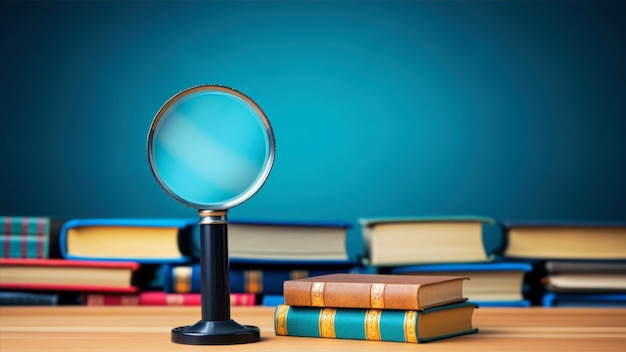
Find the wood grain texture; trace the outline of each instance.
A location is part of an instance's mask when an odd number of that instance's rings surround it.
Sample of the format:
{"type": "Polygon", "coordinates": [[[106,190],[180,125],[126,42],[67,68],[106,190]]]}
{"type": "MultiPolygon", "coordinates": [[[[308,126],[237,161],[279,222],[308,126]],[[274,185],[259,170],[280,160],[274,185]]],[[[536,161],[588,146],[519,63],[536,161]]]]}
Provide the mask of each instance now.
{"type": "MultiPolygon", "coordinates": [[[[153,351],[204,350],[208,347],[180,345],[170,342],[170,332],[173,327],[195,323],[201,317],[198,307],[91,307],[61,306],[57,307],[0,307],[0,350],[4,352],[21,351],[153,351]]],[[[479,333],[418,345],[421,351],[593,351],[626,351],[626,309],[556,308],[528,308],[480,308],[474,312],[473,326],[480,328],[479,333]]],[[[232,318],[241,324],[256,325],[261,329],[261,342],[234,346],[210,346],[211,351],[286,351],[303,350],[344,351],[348,350],[379,351],[389,349],[415,351],[416,345],[402,343],[275,336],[273,325],[274,308],[262,307],[233,307],[231,311],[232,318]]]]}

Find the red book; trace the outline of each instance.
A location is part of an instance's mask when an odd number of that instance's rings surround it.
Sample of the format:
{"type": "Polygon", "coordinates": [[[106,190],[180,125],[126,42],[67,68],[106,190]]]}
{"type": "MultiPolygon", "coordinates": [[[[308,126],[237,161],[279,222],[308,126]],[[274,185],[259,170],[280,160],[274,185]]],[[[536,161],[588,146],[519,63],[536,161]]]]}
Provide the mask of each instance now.
{"type": "MultiPolygon", "coordinates": [[[[98,293],[89,293],[85,295],[84,301],[86,305],[98,306],[107,305],[121,305],[125,306],[132,305],[156,305],[161,306],[165,305],[174,306],[201,306],[201,294],[197,293],[169,293],[158,291],[148,291],[132,294],[98,293]]],[[[230,293],[230,302],[232,306],[252,306],[256,304],[256,295],[249,293],[230,293]]]]}
{"type": "Polygon", "coordinates": [[[107,292],[136,292],[138,288],[132,284],[133,275],[139,267],[139,263],[131,262],[109,262],[54,259],[12,259],[0,258],[0,289],[43,290],[66,291],[107,292]]]}

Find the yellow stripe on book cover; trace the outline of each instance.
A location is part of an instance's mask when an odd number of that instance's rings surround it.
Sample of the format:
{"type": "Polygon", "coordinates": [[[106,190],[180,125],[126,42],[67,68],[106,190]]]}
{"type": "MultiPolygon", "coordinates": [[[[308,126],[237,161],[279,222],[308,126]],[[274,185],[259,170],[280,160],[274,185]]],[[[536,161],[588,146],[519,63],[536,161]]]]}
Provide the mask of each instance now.
{"type": "Polygon", "coordinates": [[[263,272],[260,270],[246,270],[244,273],[245,279],[244,277],[245,283],[245,292],[252,293],[263,293],[263,272]]]}
{"type": "Polygon", "coordinates": [[[308,270],[291,270],[290,273],[290,278],[291,280],[295,280],[305,278],[309,276],[308,270]]]}
{"type": "Polygon", "coordinates": [[[409,343],[418,343],[417,336],[417,311],[406,311],[405,315],[404,324],[404,329],[405,341],[409,343]]]}
{"type": "Polygon", "coordinates": [[[321,282],[314,282],[311,289],[311,305],[315,307],[323,307],[324,305],[324,293],[325,283],[321,282]]]}
{"type": "Polygon", "coordinates": [[[327,338],[336,338],[334,322],[336,313],[336,308],[323,308],[320,313],[319,326],[320,337],[327,338]]]}
{"type": "Polygon", "coordinates": [[[192,268],[189,266],[178,266],[173,269],[173,274],[175,281],[175,285],[174,290],[178,293],[187,293],[191,291],[191,284],[192,268]]]}
{"type": "Polygon", "coordinates": [[[380,326],[380,322],[381,310],[377,309],[369,309],[366,311],[365,328],[365,332],[366,340],[379,341],[381,340],[380,326]]]}
{"type": "Polygon", "coordinates": [[[373,283],[370,292],[370,296],[371,308],[385,309],[384,298],[384,294],[386,285],[385,284],[381,284],[373,283]]]}
{"type": "Polygon", "coordinates": [[[286,305],[278,305],[275,312],[275,334],[284,336],[288,335],[287,324],[287,316],[290,307],[286,305]]]}

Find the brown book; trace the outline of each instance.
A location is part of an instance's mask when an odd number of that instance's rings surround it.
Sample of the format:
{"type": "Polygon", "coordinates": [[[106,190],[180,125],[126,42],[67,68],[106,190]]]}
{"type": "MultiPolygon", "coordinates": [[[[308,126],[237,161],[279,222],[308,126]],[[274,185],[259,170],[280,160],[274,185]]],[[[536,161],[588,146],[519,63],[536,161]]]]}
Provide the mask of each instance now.
{"type": "Polygon", "coordinates": [[[329,307],[344,308],[366,308],[412,310],[421,310],[442,305],[465,301],[462,290],[464,280],[469,277],[452,276],[384,275],[380,274],[332,274],[284,281],[284,297],[286,305],[297,306],[329,307]]]}

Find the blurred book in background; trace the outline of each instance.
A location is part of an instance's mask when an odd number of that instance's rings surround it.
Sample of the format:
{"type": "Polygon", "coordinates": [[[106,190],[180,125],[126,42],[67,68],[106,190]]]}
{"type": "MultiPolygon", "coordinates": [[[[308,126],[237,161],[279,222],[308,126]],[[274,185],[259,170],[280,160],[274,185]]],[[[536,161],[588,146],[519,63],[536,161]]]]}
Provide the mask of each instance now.
{"type": "Polygon", "coordinates": [[[34,216],[0,216],[0,258],[60,258],[59,239],[60,229],[64,221],[59,219],[51,219],[50,217],[34,216]]]}
{"type": "Polygon", "coordinates": [[[187,262],[192,259],[193,231],[198,231],[197,220],[187,219],[141,219],[137,218],[119,219],[73,219],[66,222],[61,229],[60,248],[62,256],[67,259],[80,260],[132,261],[141,263],[154,264],[187,262]]]}
{"type": "Polygon", "coordinates": [[[477,303],[482,307],[495,306],[528,307],[531,303],[524,296],[525,287],[524,283],[525,275],[532,271],[533,267],[529,263],[519,262],[494,262],[490,263],[473,263],[429,264],[399,267],[392,268],[390,274],[407,275],[432,275],[463,276],[470,277],[463,287],[463,294],[471,301],[477,303]]]}
{"type": "Polygon", "coordinates": [[[366,247],[366,263],[371,266],[384,267],[432,263],[487,262],[493,260],[493,254],[486,249],[483,239],[483,228],[490,225],[495,226],[495,220],[486,217],[472,216],[443,216],[441,217],[412,217],[364,218],[360,220],[364,242],[366,247]]]}
{"type": "Polygon", "coordinates": [[[504,222],[506,245],[502,255],[511,258],[548,260],[555,259],[600,260],[626,260],[626,223],[584,222],[562,221],[547,221],[535,220],[531,221],[504,222]]]}
{"type": "Polygon", "coordinates": [[[503,253],[504,258],[533,261],[536,267],[535,274],[536,280],[533,285],[542,296],[540,304],[547,306],[604,306],[623,305],[621,294],[626,294],[626,223],[608,222],[589,222],[554,220],[528,220],[524,221],[504,221],[505,245],[503,253]]]}

